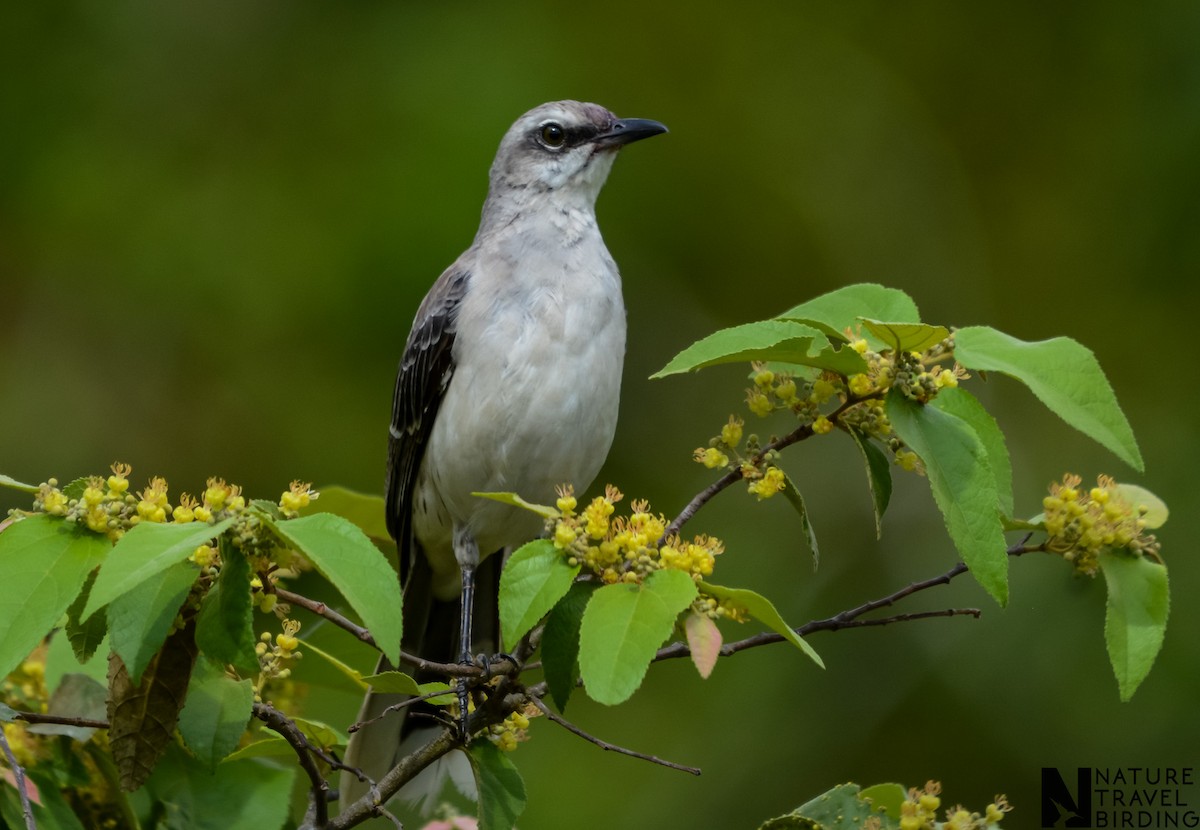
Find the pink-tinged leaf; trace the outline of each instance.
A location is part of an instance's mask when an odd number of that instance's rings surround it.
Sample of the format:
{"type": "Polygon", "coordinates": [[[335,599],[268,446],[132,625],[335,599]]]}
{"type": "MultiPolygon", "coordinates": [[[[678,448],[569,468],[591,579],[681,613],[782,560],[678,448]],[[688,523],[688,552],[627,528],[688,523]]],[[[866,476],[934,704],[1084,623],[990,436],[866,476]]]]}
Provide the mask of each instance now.
{"type": "MultiPolygon", "coordinates": [[[[36,783],[25,776],[23,780],[26,794],[30,802],[39,806],[44,806],[36,783]]],[[[14,772],[10,769],[5,768],[2,772],[2,778],[15,789],[18,789],[16,778],[14,772]]]]}
{"type": "Polygon", "coordinates": [[[723,640],[719,629],[713,620],[694,611],[687,616],[685,623],[686,635],[693,662],[702,678],[708,679],[715,666],[723,640]]]}

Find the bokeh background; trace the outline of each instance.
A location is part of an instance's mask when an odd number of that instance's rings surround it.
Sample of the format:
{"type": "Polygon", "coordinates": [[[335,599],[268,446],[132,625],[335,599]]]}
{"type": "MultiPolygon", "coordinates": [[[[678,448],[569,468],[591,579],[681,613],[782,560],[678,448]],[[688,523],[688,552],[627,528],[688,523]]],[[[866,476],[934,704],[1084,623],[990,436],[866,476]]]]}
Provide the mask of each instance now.
{"type": "MultiPolygon", "coordinates": [[[[655,4],[614,0],[604,3],[8,3],[0,25],[0,471],[26,481],[102,472],[117,458],[193,492],[217,474],[271,499],[294,477],[379,492],[394,369],[415,307],[431,281],[472,239],[495,145],[515,116],[542,101],[572,96],[668,123],[672,133],[626,150],[599,202],[600,223],[624,277],[630,332],[620,430],[603,478],[672,515],[710,476],[688,458],[742,402],[743,368],[651,382],[646,378],[685,345],[719,327],[761,318],[840,285],[875,280],[910,292],[930,322],[992,325],[1029,340],[1067,333],[1096,350],[1141,441],[1148,468],[1143,478],[1056,420],[1022,388],[1001,378],[975,385],[1011,438],[1020,511],[1036,513],[1046,484],[1067,470],[1145,483],[1174,508],[1162,535],[1175,600],[1165,648],[1133,702],[1121,705],[1103,648],[1104,587],[1043,556],[1013,563],[1011,606],[1000,610],[966,578],[913,600],[907,609],[977,605],[984,616],[813,636],[826,672],[782,646],[737,655],[702,682],[685,662],[656,667],[643,690],[617,710],[574,700],[567,714],[604,738],[705,769],[700,779],[601,752],[543,721],[516,757],[531,795],[522,828],[751,827],[842,781],[943,781],[948,799],[980,808],[998,791],[1016,803],[1013,826],[1036,827],[1041,766],[1200,766],[1196,535],[1197,416],[1183,348],[1196,313],[1200,235],[1200,8],[1193,3],[725,3],[655,4]]],[[[692,527],[727,539],[720,581],[763,589],[794,622],[823,617],[946,569],[955,558],[922,480],[897,474],[897,497],[876,542],[860,462],[848,441],[827,440],[796,448],[786,464],[805,490],[823,552],[814,574],[788,507],[731,492],[702,512],[692,527]]],[[[313,695],[326,717],[351,717],[351,695],[331,688],[313,695]]],[[[338,648],[345,639],[309,624],[304,632],[338,648]]],[[[5,492],[0,507],[25,505],[5,492]]]]}

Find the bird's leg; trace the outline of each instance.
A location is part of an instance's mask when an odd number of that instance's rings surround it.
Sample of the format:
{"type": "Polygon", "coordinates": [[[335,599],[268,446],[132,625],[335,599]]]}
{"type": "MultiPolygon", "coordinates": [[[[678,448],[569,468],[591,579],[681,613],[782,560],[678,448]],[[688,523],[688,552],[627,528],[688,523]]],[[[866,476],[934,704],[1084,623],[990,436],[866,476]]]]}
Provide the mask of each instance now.
{"type": "MultiPolygon", "coordinates": [[[[459,647],[459,662],[468,665],[473,665],[472,644],[472,631],[474,600],[474,584],[475,570],[479,560],[478,546],[471,533],[463,527],[456,527],[454,534],[454,550],[460,569],[462,586],[460,612],[459,647]]],[[[463,745],[469,745],[471,736],[468,730],[469,710],[468,678],[461,677],[456,680],[456,691],[460,708],[459,721],[459,735],[463,745]]]]}

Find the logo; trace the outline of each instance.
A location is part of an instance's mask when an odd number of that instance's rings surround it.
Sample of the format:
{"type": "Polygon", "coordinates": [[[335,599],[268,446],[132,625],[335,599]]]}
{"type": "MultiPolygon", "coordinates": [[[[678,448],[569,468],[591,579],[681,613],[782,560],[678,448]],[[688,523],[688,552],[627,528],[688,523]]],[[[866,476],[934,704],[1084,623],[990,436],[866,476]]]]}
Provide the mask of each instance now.
{"type": "Polygon", "coordinates": [[[1197,781],[1192,767],[1082,767],[1069,772],[1054,768],[1041,768],[1041,827],[1045,830],[1052,828],[1084,828],[1091,830],[1106,828],[1134,828],[1150,830],[1161,828],[1200,828],[1200,813],[1188,803],[1197,781]]]}

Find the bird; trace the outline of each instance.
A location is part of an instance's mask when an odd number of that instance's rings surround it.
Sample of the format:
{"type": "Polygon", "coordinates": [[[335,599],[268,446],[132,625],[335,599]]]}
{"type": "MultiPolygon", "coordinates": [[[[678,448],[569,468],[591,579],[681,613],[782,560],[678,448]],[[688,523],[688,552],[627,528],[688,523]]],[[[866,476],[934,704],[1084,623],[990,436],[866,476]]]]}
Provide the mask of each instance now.
{"type": "MultiPolygon", "coordinates": [[[[403,650],[437,662],[471,662],[473,649],[498,650],[496,603],[500,553],[536,538],[544,530],[539,515],[472,494],[509,491],[536,503],[553,503],[557,487],[567,483],[582,491],[589,487],[605,460],[615,434],[626,334],[626,319],[619,271],[601,236],[595,213],[596,201],[621,147],[668,131],[658,120],[619,117],[598,104],[564,100],[540,105],[520,116],[503,136],[491,168],[479,228],[470,246],[433,284],[416,312],[398,368],[389,433],[385,507],[388,530],[397,544],[403,599],[403,650]],[[484,625],[473,636],[473,611],[484,625]]],[[[403,696],[368,692],[344,762],[376,780],[392,767],[405,727],[405,715],[378,716],[403,696]]],[[[367,791],[367,785],[345,772],[340,783],[343,806],[367,791]]]]}

